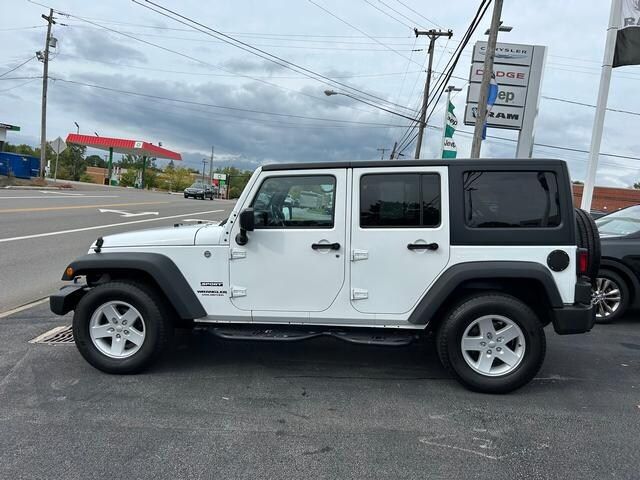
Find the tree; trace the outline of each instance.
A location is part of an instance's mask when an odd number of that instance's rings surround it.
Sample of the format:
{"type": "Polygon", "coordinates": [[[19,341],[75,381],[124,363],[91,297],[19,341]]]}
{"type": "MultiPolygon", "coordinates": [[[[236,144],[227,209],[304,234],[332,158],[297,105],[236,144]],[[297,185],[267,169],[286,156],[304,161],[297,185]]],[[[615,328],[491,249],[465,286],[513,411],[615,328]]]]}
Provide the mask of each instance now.
{"type": "Polygon", "coordinates": [[[108,164],[108,162],[102,157],[98,155],[91,155],[86,157],[86,160],[87,166],[92,166],[104,168],[107,168],[108,164]]]}
{"type": "Polygon", "coordinates": [[[640,189],[640,182],[637,182],[633,184],[633,188],[636,189],[640,189]]]}
{"type": "MultiPolygon", "coordinates": [[[[67,179],[78,181],[83,173],[86,171],[87,163],[84,156],[87,147],[79,145],[71,144],[59,155],[58,166],[58,178],[67,179]]],[[[51,151],[50,153],[48,147],[47,152],[47,158],[53,160],[52,167],[54,168],[56,155],[51,151]]]]}
{"type": "Polygon", "coordinates": [[[128,170],[120,175],[120,180],[119,185],[125,187],[130,187],[135,186],[138,177],[136,169],[126,169],[128,170]]]}

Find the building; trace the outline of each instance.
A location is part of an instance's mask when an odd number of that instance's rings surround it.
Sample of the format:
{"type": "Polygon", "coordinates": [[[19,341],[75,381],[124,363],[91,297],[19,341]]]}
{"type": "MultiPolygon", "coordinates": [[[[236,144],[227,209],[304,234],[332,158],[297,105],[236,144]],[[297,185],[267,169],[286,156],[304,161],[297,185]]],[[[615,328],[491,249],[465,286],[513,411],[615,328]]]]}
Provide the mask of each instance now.
{"type": "MultiPolygon", "coordinates": [[[[106,168],[91,166],[87,166],[86,175],[92,178],[92,182],[94,183],[107,185],[108,169],[106,168]]],[[[116,181],[118,185],[122,174],[126,173],[128,169],[124,169],[114,164],[113,169],[113,176],[116,181]]]]}
{"type": "MultiPolygon", "coordinates": [[[[630,206],[640,204],[640,190],[636,189],[608,187],[595,187],[592,203],[592,210],[611,212],[630,206]]],[[[574,205],[579,207],[582,199],[583,185],[579,184],[573,184],[573,195],[574,205]]]]}

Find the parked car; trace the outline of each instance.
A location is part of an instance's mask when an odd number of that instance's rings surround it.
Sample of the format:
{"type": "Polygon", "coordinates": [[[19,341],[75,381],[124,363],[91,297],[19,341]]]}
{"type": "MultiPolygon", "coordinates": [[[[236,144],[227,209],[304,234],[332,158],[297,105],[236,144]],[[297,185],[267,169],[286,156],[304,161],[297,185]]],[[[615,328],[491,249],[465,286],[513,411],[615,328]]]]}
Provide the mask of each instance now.
{"type": "Polygon", "coordinates": [[[50,298],[52,312],[63,315],[74,309],[73,330],[77,347],[86,360],[96,368],[112,373],[135,373],[150,365],[165,347],[175,322],[188,321],[206,327],[222,339],[288,341],[328,336],[357,344],[389,346],[405,345],[432,331],[435,335],[440,362],[467,388],[501,394],[518,388],[533,379],[544,361],[546,346],[544,327],[550,323],[559,335],[589,332],[595,320],[589,275],[597,273],[599,239],[596,226],[585,211],[574,211],[568,171],[565,162],[553,160],[458,160],[275,164],[256,169],[228,219],[220,225],[185,225],[101,237],[91,246],[90,253],[68,264],[62,279],[77,281],[50,298]],[[286,205],[301,192],[317,192],[289,209],[286,205]]]}
{"type": "Polygon", "coordinates": [[[640,204],[614,212],[596,220],[601,238],[601,264],[594,288],[594,304],[596,308],[596,320],[600,323],[609,323],[621,318],[631,307],[640,307],[640,204]]]}
{"type": "Polygon", "coordinates": [[[184,190],[184,198],[187,198],[191,197],[195,198],[204,199],[208,198],[213,201],[214,197],[214,192],[213,187],[205,184],[199,183],[195,183],[184,190]]]}

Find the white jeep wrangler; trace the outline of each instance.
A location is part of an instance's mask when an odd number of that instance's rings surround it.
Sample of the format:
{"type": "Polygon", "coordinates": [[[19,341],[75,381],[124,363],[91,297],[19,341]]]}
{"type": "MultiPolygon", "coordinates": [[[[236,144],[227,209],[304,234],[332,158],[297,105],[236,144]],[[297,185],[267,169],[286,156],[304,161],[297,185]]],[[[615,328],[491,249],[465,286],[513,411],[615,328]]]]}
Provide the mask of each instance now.
{"type": "Polygon", "coordinates": [[[160,354],[176,324],[210,325],[214,334],[227,339],[292,341],[327,335],[359,344],[404,345],[426,333],[435,332],[438,354],[445,367],[466,387],[483,392],[508,392],[525,384],[536,375],[545,357],[545,326],[551,323],[558,334],[589,332],[596,320],[591,304],[591,283],[599,264],[599,235],[588,215],[573,208],[570,181],[565,162],[557,160],[456,160],[275,164],[256,169],[229,218],[219,225],[202,224],[146,230],[98,238],[87,254],[69,264],[62,279],[75,281],[50,298],[52,312],[63,315],[74,309],[73,328],[76,345],[89,364],[109,373],[134,373],[146,367],[160,354]]]}

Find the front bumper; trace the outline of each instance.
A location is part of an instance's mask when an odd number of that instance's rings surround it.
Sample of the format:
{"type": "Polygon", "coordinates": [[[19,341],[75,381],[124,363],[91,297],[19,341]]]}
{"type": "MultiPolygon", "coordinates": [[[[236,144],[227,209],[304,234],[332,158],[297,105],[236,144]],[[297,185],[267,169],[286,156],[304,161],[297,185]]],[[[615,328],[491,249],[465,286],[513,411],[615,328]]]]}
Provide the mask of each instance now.
{"type": "Polygon", "coordinates": [[[577,281],[575,292],[575,299],[576,303],[553,309],[553,324],[555,332],[561,335],[584,333],[590,331],[594,326],[596,317],[594,308],[591,303],[591,285],[588,279],[582,278],[577,281]]]}
{"type": "Polygon", "coordinates": [[[63,287],[55,294],[49,297],[50,308],[52,312],[58,315],[66,315],[69,311],[74,310],[77,304],[87,290],[87,284],[73,284],[71,285],[67,285],[63,287]]]}

